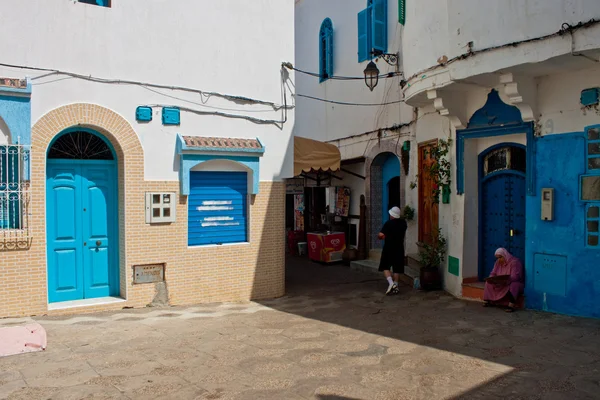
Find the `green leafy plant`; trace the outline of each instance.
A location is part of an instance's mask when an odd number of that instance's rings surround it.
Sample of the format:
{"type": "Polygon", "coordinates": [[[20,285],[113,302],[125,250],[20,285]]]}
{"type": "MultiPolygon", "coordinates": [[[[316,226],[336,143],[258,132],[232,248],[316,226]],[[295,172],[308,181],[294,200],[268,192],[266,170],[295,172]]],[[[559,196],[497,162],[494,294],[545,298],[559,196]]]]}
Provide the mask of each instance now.
{"type": "Polygon", "coordinates": [[[415,178],[415,180],[411,181],[409,185],[411,190],[415,189],[417,186],[418,175],[416,175],[415,178]]]}
{"type": "Polygon", "coordinates": [[[442,193],[442,187],[445,186],[449,187],[451,183],[451,165],[446,157],[453,142],[451,138],[446,139],[439,139],[437,146],[433,147],[430,153],[431,157],[437,161],[430,166],[425,168],[425,172],[433,179],[432,192],[433,199],[435,203],[439,203],[440,194],[442,193]]]}
{"type": "Polygon", "coordinates": [[[414,219],[415,211],[415,209],[408,205],[406,205],[403,209],[402,216],[405,220],[410,221],[414,219]]]}
{"type": "Polygon", "coordinates": [[[423,243],[419,243],[419,256],[420,262],[423,267],[439,267],[442,263],[444,259],[446,252],[447,246],[447,242],[446,238],[442,234],[441,229],[438,228],[434,235],[434,239],[433,244],[423,243]]]}

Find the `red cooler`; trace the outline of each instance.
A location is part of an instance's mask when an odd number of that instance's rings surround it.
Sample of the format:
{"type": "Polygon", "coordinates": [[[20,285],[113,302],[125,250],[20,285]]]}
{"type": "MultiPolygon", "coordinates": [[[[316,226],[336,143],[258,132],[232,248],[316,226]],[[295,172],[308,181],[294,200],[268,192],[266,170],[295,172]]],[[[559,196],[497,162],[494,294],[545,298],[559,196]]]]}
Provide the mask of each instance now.
{"type": "Polygon", "coordinates": [[[309,258],[314,261],[329,263],[332,262],[342,261],[342,255],[345,248],[345,234],[342,232],[321,232],[307,233],[307,242],[309,258]]]}

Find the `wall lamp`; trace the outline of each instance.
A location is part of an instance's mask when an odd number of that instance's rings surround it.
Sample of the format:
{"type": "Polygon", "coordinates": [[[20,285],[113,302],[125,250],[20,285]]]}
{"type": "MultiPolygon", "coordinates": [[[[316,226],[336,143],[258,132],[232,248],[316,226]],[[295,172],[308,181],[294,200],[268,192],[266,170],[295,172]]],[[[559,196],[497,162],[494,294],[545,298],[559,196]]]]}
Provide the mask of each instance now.
{"type": "MultiPolygon", "coordinates": [[[[364,71],[364,75],[366,86],[372,91],[377,86],[379,78],[380,72],[376,64],[371,60],[364,71]]],[[[394,54],[383,53],[383,52],[376,50],[372,50],[371,54],[377,62],[378,57],[379,58],[383,59],[388,65],[396,67],[396,73],[399,72],[398,65],[399,55],[398,53],[394,54]]],[[[391,73],[392,77],[395,73],[391,73]]]]}

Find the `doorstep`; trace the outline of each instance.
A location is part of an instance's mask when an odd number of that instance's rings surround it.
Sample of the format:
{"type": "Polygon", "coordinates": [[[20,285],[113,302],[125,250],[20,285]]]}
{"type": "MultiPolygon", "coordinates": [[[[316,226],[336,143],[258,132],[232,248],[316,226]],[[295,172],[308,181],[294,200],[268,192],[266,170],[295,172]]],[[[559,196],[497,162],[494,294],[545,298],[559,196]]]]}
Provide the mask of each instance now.
{"type": "Polygon", "coordinates": [[[48,303],[48,311],[62,310],[67,309],[82,307],[87,307],[105,305],[120,303],[126,302],[126,300],[120,297],[114,297],[111,296],[107,297],[103,297],[97,298],[76,300],[60,302],[52,303],[48,303]]]}

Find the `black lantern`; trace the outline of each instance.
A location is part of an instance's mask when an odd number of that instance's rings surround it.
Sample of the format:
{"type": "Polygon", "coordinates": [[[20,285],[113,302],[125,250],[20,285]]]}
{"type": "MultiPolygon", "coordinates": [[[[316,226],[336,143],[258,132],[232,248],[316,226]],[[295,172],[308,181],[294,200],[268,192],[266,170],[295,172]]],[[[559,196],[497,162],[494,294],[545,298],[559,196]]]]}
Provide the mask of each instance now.
{"type": "Polygon", "coordinates": [[[372,91],[377,86],[380,72],[376,65],[372,60],[367,66],[365,70],[364,71],[365,82],[367,86],[372,91]]]}

